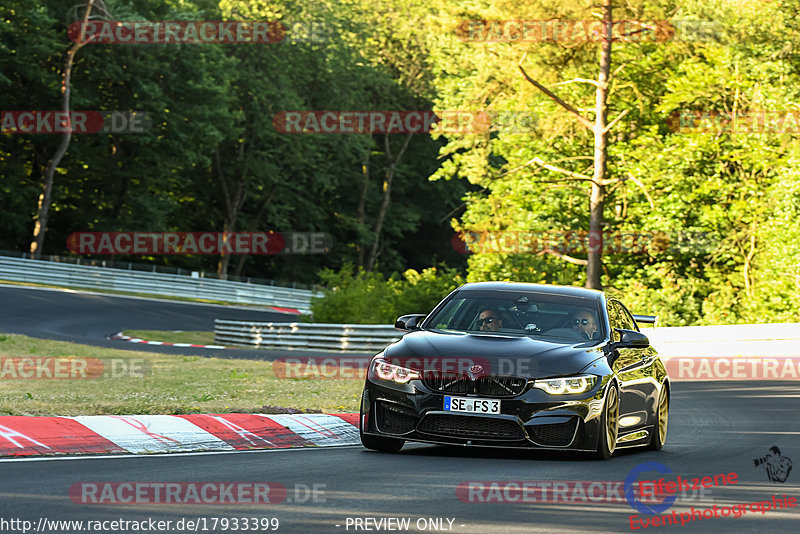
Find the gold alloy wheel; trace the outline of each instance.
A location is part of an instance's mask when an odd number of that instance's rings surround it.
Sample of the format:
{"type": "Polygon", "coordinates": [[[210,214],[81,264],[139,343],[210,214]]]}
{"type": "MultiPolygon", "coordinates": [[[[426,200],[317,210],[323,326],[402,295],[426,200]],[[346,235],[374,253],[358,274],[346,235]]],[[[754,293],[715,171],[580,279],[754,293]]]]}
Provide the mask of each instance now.
{"type": "Polygon", "coordinates": [[[616,442],[618,435],[618,397],[616,388],[612,386],[609,389],[606,404],[606,440],[609,453],[614,453],[616,446],[616,442]]]}
{"type": "Polygon", "coordinates": [[[668,423],[668,414],[669,408],[668,395],[664,386],[659,399],[658,418],[659,439],[662,446],[665,443],[666,439],[668,423]]]}

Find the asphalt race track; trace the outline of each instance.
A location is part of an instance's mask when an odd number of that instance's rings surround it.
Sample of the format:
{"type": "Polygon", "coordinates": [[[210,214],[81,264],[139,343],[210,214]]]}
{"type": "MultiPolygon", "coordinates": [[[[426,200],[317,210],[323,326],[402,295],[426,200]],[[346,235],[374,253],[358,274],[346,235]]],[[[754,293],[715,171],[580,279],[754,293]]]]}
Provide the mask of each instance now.
{"type": "Polygon", "coordinates": [[[64,290],[0,285],[0,332],[22,334],[33,337],[65,341],[118,349],[189,355],[255,359],[272,359],[282,356],[298,355],[296,352],[246,349],[230,349],[222,350],[145,345],[105,339],[122,330],[162,330],[213,331],[214,319],[289,322],[297,320],[295,315],[260,309],[141,298],[64,290]]]}
{"type": "MultiPolygon", "coordinates": [[[[630,532],[629,516],[635,513],[626,502],[488,503],[459,501],[455,489],[465,481],[510,481],[624,481],[630,470],[644,462],[657,461],[684,478],[736,473],[738,483],[681,496],[666,513],[768,500],[774,495],[800,497],[800,473],[795,469],[783,483],[769,481],[763,467],[755,467],[753,459],[765,455],[771,446],[778,446],[783,456],[800,461],[797,407],[798,391],[794,384],[761,382],[676,383],[667,445],[661,452],[635,451],[621,453],[607,462],[588,460],[579,455],[494,451],[420,445],[408,446],[398,454],[371,453],[359,447],[208,454],[69,459],[0,461],[3,483],[0,493],[0,518],[23,518],[37,523],[42,516],[51,520],[172,520],[205,518],[207,523],[217,517],[278,518],[280,532],[305,533],[368,532],[354,529],[354,518],[410,517],[412,528],[420,518],[453,518],[452,530],[427,530],[435,532],[486,533],[569,532],[630,532]],[[81,482],[278,482],[287,488],[287,501],[277,504],[246,505],[164,504],[75,504],[68,495],[71,485],[81,482]],[[317,485],[316,503],[308,490],[317,485]]],[[[800,511],[797,507],[774,511],[746,513],[743,517],[711,518],[676,526],[648,527],[646,532],[796,532],[800,511]]]]}
{"type": "MultiPolygon", "coordinates": [[[[308,533],[393,532],[519,533],[538,532],[631,532],[631,516],[640,532],[798,532],[799,506],[761,512],[755,505],[740,517],[715,517],[698,520],[691,510],[728,510],[733,506],[787,497],[800,500],[800,467],[786,471],[792,460],[800,463],[800,383],[787,381],[673,382],[668,438],[664,451],[622,450],[609,462],[591,460],[579,454],[503,451],[408,444],[398,455],[371,452],[359,447],[324,448],[218,453],[0,460],[0,532],[22,532],[23,519],[33,532],[41,521],[173,521],[167,528],[148,530],[108,523],[102,528],[45,524],[38,532],[246,532],[242,523],[233,529],[233,519],[279,520],[278,529],[250,528],[246,531],[308,533]],[[278,483],[287,489],[285,500],[268,504],[142,503],[82,504],[76,484],[87,483],[196,483],[278,483]],[[661,476],[652,465],[641,466],[640,480],[711,477],[736,473],[736,483],[681,494],[660,516],[676,513],[677,525],[643,527],[643,520],[655,517],[634,511],[620,486],[630,472],[645,462],[659,462],[669,471],[661,476]],[[547,483],[581,481],[584,489],[592,482],[615,483],[619,493],[595,500],[573,492],[563,493],[553,502],[541,502],[541,491],[524,496],[509,481],[552,489],[547,483]],[[776,446],[781,452],[784,481],[770,481],[764,465],[756,466],[754,460],[767,457],[776,446]],[[410,529],[398,529],[398,523],[376,523],[387,518],[409,519],[410,529]],[[461,491],[470,482],[481,483],[486,490],[461,491]],[[696,519],[680,526],[683,512],[696,519]],[[477,502],[484,499],[508,502],[477,502]]],[[[105,336],[122,329],[208,329],[215,317],[288,320],[278,313],[118,297],[1,287],[0,330],[95,345],[167,352],[168,347],[147,347],[105,340],[105,336]]]]}

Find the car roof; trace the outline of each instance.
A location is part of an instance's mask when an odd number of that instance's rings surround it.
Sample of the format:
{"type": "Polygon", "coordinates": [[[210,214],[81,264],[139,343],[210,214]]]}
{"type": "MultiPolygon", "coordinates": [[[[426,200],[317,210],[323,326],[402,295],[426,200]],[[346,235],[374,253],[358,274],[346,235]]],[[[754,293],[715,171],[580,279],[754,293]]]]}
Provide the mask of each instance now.
{"type": "Polygon", "coordinates": [[[484,291],[488,290],[507,291],[517,291],[555,294],[601,300],[604,294],[602,291],[572,286],[565,286],[541,284],[518,282],[493,281],[491,282],[483,282],[469,283],[460,287],[457,291],[484,291]]]}

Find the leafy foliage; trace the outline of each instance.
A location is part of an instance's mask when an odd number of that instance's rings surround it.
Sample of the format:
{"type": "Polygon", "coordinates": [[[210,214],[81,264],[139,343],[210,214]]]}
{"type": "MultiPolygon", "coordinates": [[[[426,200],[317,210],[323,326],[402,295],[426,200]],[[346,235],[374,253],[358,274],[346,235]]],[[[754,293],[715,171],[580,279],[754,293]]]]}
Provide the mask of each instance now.
{"type": "MultiPolygon", "coordinates": [[[[597,7],[584,0],[379,0],[105,0],[114,17],[121,20],[268,20],[284,22],[290,33],[278,45],[212,44],[86,45],[73,65],[73,109],[138,110],[151,114],[154,127],[138,135],[76,135],[57,171],[45,253],[66,253],[66,236],[75,231],[320,231],[332,234],[335,245],[329,254],[239,257],[225,264],[214,256],[182,256],[117,258],[257,277],[319,282],[332,288],[315,306],[315,320],[386,323],[402,313],[428,310],[464,276],[467,281],[508,280],[584,285],[584,267],[552,253],[459,255],[450,245],[453,232],[572,232],[589,230],[589,183],[530,164],[536,158],[575,173],[590,174],[594,137],[567,112],[525,80],[518,67],[581,111],[592,108],[599,49],[594,43],[471,41],[457,30],[467,20],[595,20],[597,7]],[[523,117],[527,132],[498,127],[485,131],[414,136],[395,168],[389,196],[386,176],[403,137],[376,135],[282,135],[271,125],[274,114],[286,110],[396,110],[482,111],[523,117]],[[373,246],[378,257],[374,273],[362,272],[373,246]]],[[[605,253],[603,286],[621,293],[635,311],[661,314],[663,325],[799,321],[800,156],[797,132],[735,133],[729,130],[682,131],[676,118],[686,111],[750,114],[800,111],[800,5],[797,0],[633,0],[613,6],[616,20],[713,21],[714,32],[658,42],[617,41],[613,47],[608,119],[627,113],[614,125],[607,176],[617,182],[608,187],[604,218],[607,233],[667,235],[671,246],[633,254],[605,253]]],[[[0,85],[6,110],[56,110],[69,25],[77,16],[60,0],[5,0],[0,7],[0,85]]],[[[0,134],[0,249],[28,250],[44,167],[58,144],[57,136],[0,134]]]]}
{"type": "MultiPolygon", "coordinates": [[[[609,118],[628,113],[614,128],[614,142],[609,149],[609,176],[619,181],[610,189],[604,217],[607,233],[668,235],[672,246],[639,254],[605,254],[603,286],[623,294],[631,307],[644,313],[658,313],[666,325],[800,320],[798,308],[793,306],[800,257],[795,243],[797,192],[797,132],[736,133],[711,129],[697,133],[681,131],[673,117],[682,111],[747,113],[797,111],[800,100],[796,50],[799,45],[796,2],[685,2],[615,2],[616,20],[676,20],[715,21],[719,34],[702,37],[688,35],[666,42],[618,42],[614,44],[609,118]]],[[[581,174],[591,168],[592,136],[555,103],[525,81],[517,68],[522,63],[532,76],[578,109],[592,108],[593,86],[581,80],[597,78],[598,47],[590,43],[464,41],[453,31],[436,34],[437,104],[443,107],[492,111],[517,110],[536,117],[530,136],[503,130],[449,140],[440,153],[443,163],[433,178],[462,178],[483,188],[469,196],[466,213],[451,222],[455,229],[474,232],[526,231],[535,233],[588,231],[588,185],[530,164],[534,157],[581,174]]],[[[584,285],[583,268],[542,250],[537,254],[476,253],[469,258],[469,281],[501,279],[584,285]]],[[[452,30],[463,20],[501,20],[594,19],[591,5],[581,2],[441,2],[437,4],[442,26],[452,30]]]]}
{"type": "MultiPolygon", "coordinates": [[[[278,44],[87,44],[76,57],[72,80],[73,110],[139,110],[153,118],[153,128],[142,134],[74,135],[68,153],[57,170],[44,253],[66,254],[66,236],[75,231],[236,231],[327,232],[335,244],[329,254],[233,257],[225,269],[232,274],[315,283],[317,270],[359,260],[359,251],[379,241],[377,269],[386,274],[409,267],[424,268],[443,260],[463,264],[463,259],[449,248],[447,214],[458,206],[466,187],[461,182],[433,183],[427,179],[436,169],[435,156],[441,143],[421,134],[414,137],[404,158],[399,161],[385,224],[377,236],[374,226],[383,196],[380,179],[388,163],[382,134],[308,135],[278,133],[272,122],[276,112],[291,110],[431,109],[427,85],[413,83],[420,73],[412,44],[393,35],[388,26],[379,36],[371,28],[388,8],[378,12],[365,2],[328,3],[305,0],[283,0],[266,2],[208,1],[105,0],[110,12],[118,20],[266,20],[283,22],[289,32],[278,44]],[[365,156],[368,160],[372,179],[366,184],[363,215],[359,216],[359,194],[365,156]]],[[[58,110],[60,75],[68,45],[67,28],[76,15],[58,0],[31,2],[12,0],[0,6],[0,86],[5,96],[3,110],[58,110]]],[[[0,249],[28,250],[44,166],[54,151],[59,136],[0,134],[0,249]]],[[[131,256],[113,259],[158,263],[198,270],[219,270],[219,258],[208,256],[131,256]]]]}
{"type": "Polygon", "coordinates": [[[412,269],[405,270],[402,277],[394,276],[386,279],[379,273],[355,270],[352,265],[347,265],[339,271],[326,270],[321,273],[322,284],[327,288],[322,298],[316,299],[312,304],[312,311],[315,322],[328,323],[363,324],[394,324],[395,319],[401,315],[412,313],[428,313],[448,293],[464,283],[463,277],[454,269],[441,269],[431,268],[418,272],[412,269]]]}

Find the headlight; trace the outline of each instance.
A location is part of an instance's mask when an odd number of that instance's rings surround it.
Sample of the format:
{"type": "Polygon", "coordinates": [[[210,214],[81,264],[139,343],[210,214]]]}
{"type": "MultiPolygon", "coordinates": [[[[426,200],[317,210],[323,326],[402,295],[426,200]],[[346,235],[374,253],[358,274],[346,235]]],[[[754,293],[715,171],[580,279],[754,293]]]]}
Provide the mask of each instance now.
{"type": "Polygon", "coordinates": [[[411,380],[420,378],[420,374],[417,371],[396,365],[390,363],[380,359],[374,359],[371,364],[369,374],[370,378],[377,378],[402,384],[406,384],[411,380]]]}
{"type": "Polygon", "coordinates": [[[552,395],[584,393],[592,389],[596,384],[598,377],[594,375],[581,375],[569,377],[535,380],[533,387],[538,388],[552,395]]]}

